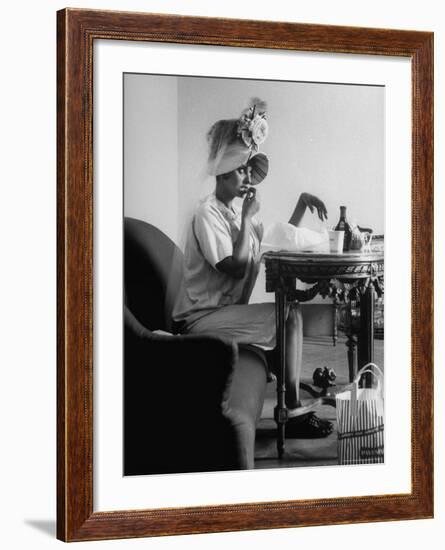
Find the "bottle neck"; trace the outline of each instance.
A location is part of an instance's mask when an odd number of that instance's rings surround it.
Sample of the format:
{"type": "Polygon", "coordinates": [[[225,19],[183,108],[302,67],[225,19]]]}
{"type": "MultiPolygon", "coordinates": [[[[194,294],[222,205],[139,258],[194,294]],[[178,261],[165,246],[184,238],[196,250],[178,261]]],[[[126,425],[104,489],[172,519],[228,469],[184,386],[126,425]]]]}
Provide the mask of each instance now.
{"type": "Polygon", "coordinates": [[[346,208],[345,206],[341,206],[340,209],[340,220],[345,221],[346,221],[346,208]]]}

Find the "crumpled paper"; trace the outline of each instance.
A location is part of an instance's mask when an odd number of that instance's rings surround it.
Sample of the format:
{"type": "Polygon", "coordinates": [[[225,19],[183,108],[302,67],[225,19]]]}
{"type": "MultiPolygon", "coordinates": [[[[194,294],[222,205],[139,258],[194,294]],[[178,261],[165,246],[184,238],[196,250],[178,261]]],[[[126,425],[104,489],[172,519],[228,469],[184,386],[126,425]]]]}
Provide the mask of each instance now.
{"type": "Polygon", "coordinates": [[[309,252],[315,252],[322,253],[329,252],[329,236],[326,228],[320,228],[320,231],[316,231],[302,227],[296,227],[288,223],[280,222],[275,222],[267,227],[264,234],[261,246],[261,253],[269,251],[309,252]]]}

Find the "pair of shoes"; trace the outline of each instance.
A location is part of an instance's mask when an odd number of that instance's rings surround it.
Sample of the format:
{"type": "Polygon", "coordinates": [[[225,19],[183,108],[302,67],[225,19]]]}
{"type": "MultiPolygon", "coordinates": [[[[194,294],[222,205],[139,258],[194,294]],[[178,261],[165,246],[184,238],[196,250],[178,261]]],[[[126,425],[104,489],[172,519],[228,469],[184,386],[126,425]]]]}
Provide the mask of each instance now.
{"type": "Polygon", "coordinates": [[[331,421],[320,419],[315,413],[311,412],[310,413],[290,419],[286,422],[285,429],[285,436],[288,438],[313,439],[326,437],[332,433],[333,429],[333,425],[331,421]]]}

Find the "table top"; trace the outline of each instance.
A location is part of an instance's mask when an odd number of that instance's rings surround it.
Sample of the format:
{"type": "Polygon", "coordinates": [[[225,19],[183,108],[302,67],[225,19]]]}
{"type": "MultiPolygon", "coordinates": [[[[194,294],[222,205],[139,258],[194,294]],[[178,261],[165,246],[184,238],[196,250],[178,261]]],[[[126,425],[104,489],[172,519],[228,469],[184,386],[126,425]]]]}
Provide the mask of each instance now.
{"type": "Polygon", "coordinates": [[[378,251],[365,252],[357,251],[350,251],[342,253],[329,253],[307,252],[301,252],[297,253],[283,250],[284,251],[269,251],[264,253],[262,257],[265,261],[270,260],[280,260],[298,263],[339,263],[346,264],[360,262],[380,262],[384,261],[384,251],[378,251]]]}
{"type": "Polygon", "coordinates": [[[266,284],[268,288],[273,288],[278,277],[296,277],[305,282],[315,281],[323,279],[334,279],[351,280],[383,275],[384,267],[384,251],[373,251],[366,253],[359,251],[352,251],[344,253],[317,253],[311,252],[295,253],[287,251],[270,251],[263,254],[262,259],[266,266],[266,284]]]}

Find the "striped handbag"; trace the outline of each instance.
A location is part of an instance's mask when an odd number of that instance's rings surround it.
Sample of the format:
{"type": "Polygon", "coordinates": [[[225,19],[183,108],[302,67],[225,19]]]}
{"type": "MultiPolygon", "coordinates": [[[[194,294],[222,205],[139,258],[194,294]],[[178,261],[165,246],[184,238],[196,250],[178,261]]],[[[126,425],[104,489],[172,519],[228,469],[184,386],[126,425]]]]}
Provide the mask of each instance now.
{"type": "Polygon", "coordinates": [[[342,465],[384,463],[384,408],[383,385],[383,373],[379,367],[373,363],[369,363],[361,369],[348,389],[336,395],[336,410],[338,429],[338,463],[342,465]],[[366,373],[371,373],[375,378],[377,383],[375,388],[359,388],[358,386],[361,376],[366,373]]]}

